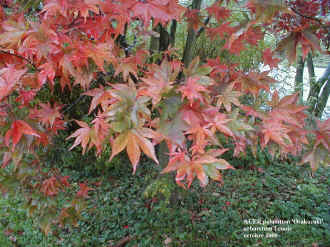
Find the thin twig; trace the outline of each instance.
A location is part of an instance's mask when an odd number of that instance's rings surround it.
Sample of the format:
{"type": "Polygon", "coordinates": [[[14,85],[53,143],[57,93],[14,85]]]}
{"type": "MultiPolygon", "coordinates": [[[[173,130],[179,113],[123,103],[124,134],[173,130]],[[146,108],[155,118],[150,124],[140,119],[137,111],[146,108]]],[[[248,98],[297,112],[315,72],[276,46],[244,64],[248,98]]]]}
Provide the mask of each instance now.
{"type": "Polygon", "coordinates": [[[85,95],[81,94],[74,102],[62,111],[62,115],[63,114],[69,111],[70,110],[76,105],[85,97],[88,97],[85,95]]]}
{"type": "Polygon", "coordinates": [[[210,16],[208,16],[204,22],[204,26],[200,28],[197,32],[196,37],[197,38],[200,36],[205,29],[205,26],[209,23],[210,19],[210,16]]]}
{"type": "Polygon", "coordinates": [[[130,236],[127,236],[121,239],[117,244],[112,246],[113,247],[121,247],[125,245],[130,241],[134,239],[136,237],[133,237],[129,235],[130,236]]]}
{"type": "Polygon", "coordinates": [[[34,69],[38,71],[37,67],[33,62],[26,58],[20,55],[14,53],[10,53],[10,52],[4,50],[0,50],[1,53],[3,53],[14,56],[18,58],[22,59],[26,61],[32,66],[34,67],[34,69]]]}
{"type": "Polygon", "coordinates": [[[292,7],[289,8],[295,13],[302,17],[312,20],[317,21],[322,27],[323,25],[323,24],[321,20],[317,18],[311,16],[307,16],[301,13],[297,10],[292,7]]]}

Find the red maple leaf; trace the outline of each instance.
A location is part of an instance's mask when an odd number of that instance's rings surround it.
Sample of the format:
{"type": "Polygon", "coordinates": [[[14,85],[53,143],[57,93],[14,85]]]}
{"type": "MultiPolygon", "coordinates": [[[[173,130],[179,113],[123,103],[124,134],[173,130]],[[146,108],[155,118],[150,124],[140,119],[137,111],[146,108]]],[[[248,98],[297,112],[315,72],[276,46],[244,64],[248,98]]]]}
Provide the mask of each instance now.
{"type": "Polygon", "coordinates": [[[184,16],[186,17],[188,22],[189,22],[189,28],[191,28],[195,31],[197,31],[202,24],[203,26],[203,23],[199,14],[200,10],[196,9],[187,9],[187,10],[184,16]]]}
{"type": "Polygon", "coordinates": [[[26,72],[28,70],[24,69],[20,70],[16,69],[14,65],[8,65],[7,67],[0,69],[0,101],[5,97],[9,95],[15,88],[15,87],[20,79],[26,72]]]}
{"type": "Polygon", "coordinates": [[[34,98],[37,92],[36,90],[20,90],[19,92],[19,96],[14,100],[22,104],[18,107],[21,108],[25,106],[28,106],[29,104],[34,98]]]}
{"type": "Polygon", "coordinates": [[[88,192],[92,190],[96,190],[90,187],[88,187],[86,183],[80,183],[79,186],[80,186],[80,190],[77,192],[76,196],[79,197],[87,198],[88,196],[88,192]]]}
{"type": "Polygon", "coordinates": [[[222,20],[227,19],[230,15],[231,11],[228,9],[224,7],[219,6],[218,2],[215,2],[214,4],[206,9],[208,11],[209,15],[215,16],[215,17],[218,22],[222,20]]]}
{"type": "Polygon", "coordinates": [[[278,66],[278,64],[280,61],[280,59],[278,58],[274,58],[274,54],[272,52],[270,48],[268,48],[264,50],[263,54],[263,58],[264,64],[269,65],[272,70],[273,68],[278,66]]]}
{"type": "Polygon", "coordinates": [[[35,109],[31,110],[30,117],[31,118],[36,119],[40,122],[41,122],[43,126],[48,127],[53,127],[55,121],[58,120],[62,119],[62,115],[60,112],[60,108],[61,110],[62,106],[55,103],[52,107],[49,102],[46,104],[41,103],[38,105],[42,108],[40,109],[35,109]]]}
{"type": "Polygon", "coordinates": [[[193,104],[195,100],[197,100],[201,102],[205,102],[205,98],[203,94],[204,93],[208,93],[209,91],[205,87],[198,83],[198,82],[200,78],[198,77],[189,77],[185,85],[181,86],[178,90],[179,91],[182,93],[182,99],[187,98],[191,105],[193,104]]]}
{"type": "Polygon", "coordinates": [[[317,139],[316,144],[315,142],[314,148],[320,144],[322,143],[325,148],[329,151],[330,151],[330,118],[326,120],[321,122],[322,121],[317,120],[317,125],[318,129],[315,132],[317,139]]]}
{"type": "Polygon", "coordinates": [[[8,147],[9,145],[10,139],[12,139],[12,145],[13,143],[12,150],[14,150],[16,145],[20,140],[23,135],[23,134],[37,136],[35,137],[39,137],[39,136],[25,121],[19,120],[17,120],[12,123],[11,127],[7,132],[5,136],[5,143],[8,147]]]}
{"type": "Polygon", "coordinates": [[[71,150],[76,146],[80,144],[82,144],[81,145],[83,149],[82,153],[84,154],[86,150],[88,144],[90,140],[91,128],[84,122],[77,120],[76,119],[77,124],[81,127],[68,137],[66,138],[68,139],[76,137],[75,141],[73,145],[69,150],[71,150]]]}
{"type": "Polygon", "coordinates": [[[226,149],[220,149],[216,150],[212,149],[206,153],[202,155],[195,155],[191,158],[190,158],[182,152],[180,153],[171,154],[171,157],[167,166],[161,173],[167,173],[173,171],[177,171],[176,178],[176,183],[185,189],[184,183],[180,182],[186,179],[188,184],[188,189],[196,176],[199,180],[202,187],[207,186],[209,178],[220,182],[222,178],[221,174],[218,170],[231,169],[235,169],[225,160],[220,158],[216,158],[228,150],[226,149]]]}

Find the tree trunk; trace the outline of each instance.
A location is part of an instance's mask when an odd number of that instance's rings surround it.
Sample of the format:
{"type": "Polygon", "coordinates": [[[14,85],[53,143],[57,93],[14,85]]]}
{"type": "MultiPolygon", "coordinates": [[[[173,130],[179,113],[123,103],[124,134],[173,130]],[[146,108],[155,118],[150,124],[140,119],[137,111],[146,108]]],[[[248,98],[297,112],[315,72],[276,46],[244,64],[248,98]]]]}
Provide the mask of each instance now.
{"type": "Polygon", "coordinates": [[[311,53],[309,53],[307,57],[307,65],[309,76],[310,89],[309,94],[307,99],[307,103],[309,107],[308,111],[311,113],[313,113],[315,106],[317,103],[318,97],[323,84],[319,83],[319,81],[316,81],[315,76],[314,67],[311,53]]]}
{"type": "Polygon", "coordinates": [[[177,30],[177,21],[175,20],[173,20],[171,25],[170,32],[170,43],[171,47],[174,47],[175,46],[176,28],[177,30]]]}
{"type": "MultiPolygon", "coordinates": [[[[194,28],[189,28],[187,38],[182,60],[186,68],[187,67],[188,67],[193,58],[192,49],[196,39],[196,32],[192,29],[194,28]]],[[[201,7],[202,0],[193,0],[192,5],[192,9],[198,9],[198,11],[201,7]]]]}
{"type": "MultiPolygon", "coordinates": [[[[160,37],[151,36],[149,50],[151,54],[158,51],[159,49],[160,37]]],[[[157,28],[156,26],[153,31],[159,33],[160,33],[160,28],[158,24],[157,28]]]]}
{"type": "Polygon", "coordinates": [[[328,99],[330,94],[330,64],[329,62],[326,70],[322,76],[318,81],[320,84],[324,84],[325,81],[327,81],[325,86],[324,86],[318,101],[315,107],[314,112],[315,116],[321,118],[324,110],[327,104],[328,99]]]}
{"type": "Polygon", "coordinates": [[[300,56],[298,57],[296,73],[295,78],[295,92],[298,92],[299,94],[299,102],[302,103],[303,101],[303,77],[304,65],[305,61],[303,60],[302,56],[300,56]]]}
{"type": "Polygon", "coordinates": [[[165,28],[161,25],[159,24],[160,31],[159,46],[159,51],[163,51],[167,50],[168,47],[170,43],[170,38],[169,34],[165,28]]]}
{"type": "MultiPolygon", "coordinates": [[[[154,32],[155,32],[159,33],[159,37],[152,36],[150,41],[150,45],[149,49],[151,54],[155,52],[158,52],[167,50],[168,46],[169,46],[171,37],[170,36],[166,29],[160,24],[159,23],[155,29],[154,27],[154,32]]],[[[160,58],[153,62],[160,64],[162,60],[160,58]]]]}
{"type": "Polygon", "coordinates": [[[307,66],[309,75],[309,79],[310,81],[314,81],[316,80],[315,77],[314,65],[313,62],[312,55],[310,52],[307,56],[307,66]]]}

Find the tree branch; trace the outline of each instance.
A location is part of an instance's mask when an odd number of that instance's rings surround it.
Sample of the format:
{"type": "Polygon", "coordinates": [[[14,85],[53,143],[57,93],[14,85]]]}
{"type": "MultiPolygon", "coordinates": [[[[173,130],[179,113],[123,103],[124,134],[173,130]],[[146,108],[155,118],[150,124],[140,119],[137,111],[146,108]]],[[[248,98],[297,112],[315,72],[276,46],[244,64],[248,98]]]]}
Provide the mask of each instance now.
{"type": "Polygon", "coordinates": [[[13,56],[14,56],[23,60],[27,61],[35,70],[39,71],[37,67],[33,62],[26,58],[20,55],[13,53],[8,52],[10,51],[0,50],[1,53],[7,54],[13,56]]]}
{"type": "Polygon", "coordinates": [[[197,40],[198,38],[202,33],[205,29],[205,27],[209,22],[211,18],[210,17],[209,15],[205,20],[204,22],[204,26],[200,28],[197,32],[196,37],[197,40]]]}
{"type": "Polygon", "coordinates": [[[323,27],[323,24],[321,20],[317,18],[311,16],[307,16],[301,13],[297,10],[292,7],[290,7],[291,10],[298,15],[305,18],[316,21],[323,27]]]}

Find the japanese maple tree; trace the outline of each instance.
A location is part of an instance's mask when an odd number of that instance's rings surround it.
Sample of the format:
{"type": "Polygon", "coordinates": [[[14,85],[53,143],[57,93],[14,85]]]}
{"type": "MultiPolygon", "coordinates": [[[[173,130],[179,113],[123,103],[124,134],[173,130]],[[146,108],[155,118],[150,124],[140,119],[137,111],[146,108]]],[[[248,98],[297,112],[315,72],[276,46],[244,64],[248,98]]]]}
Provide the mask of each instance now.
{"type": "Polygon", "coordinates": [[[87,150],[94,149],[97,155],[101,155],[105,147],[111,146],[111,159],[122,152],[126,152],[135,174],[142,154],[159,163],[155,147],[162,142],[168,146],[169,163],[164,165],[163,173],[176,172],[175,181],[182,187],[189,187],[196,177],[202,186],[207,186],[209,179],[222,182],[221,170],[235,168],[220,156],[227,151],[217,136],[221,135],[234,144],[234,155],[238,156],[245,152],[249,146],[255,154],[258,145],[269,150],[270,154],[283,156],[304,154],[301,163],[309,163],[314,171],[320,164],[329,164],[330,138],[330,120],[318,121],[314,130],[305,129],[306,107],[298,104],[298,94],[282,97],[270,89],[275,82],[268,71],[241,71],[238,65],[218,58],[203,62],[197,57],[190,61],[181,59],[170,46],[160,53],[162,59],[151,59],[147,45],[158,25],[165,29],[173,22],[187,22],[189,31],[187,44],[201,32],[205,32],[211,39],[220,38],[226,41],[222,49],[232,56],[237,56],[249,46],[257,46],[267,32],[280,34],[282,38],[276,49],[266,48],[262,57],[265,65],[272,69],[284,58],[276,55],[283,52],[291,63],[295,60],[297,49],[301,47],[303,56],[312,51],[324,52],[329,40],[327,24],[323,17],[329,13],[328,1],[302,0],[275,1],[250,0],[243,7],[248,13],[244,22],[238,23],[232,22],[230,5],[238,1],[216,1],[204,11],[200,10],[200,0],[193,0],[193,9],[184,7],[174,0],[45,0],[32,18],[27,9],[10,1],[0,8],[0,156],[2,160],[0,175],[0,189],[4,192],[13,193],[20,188],[25,195],[29,212],[39,214],[41,228],[48,233],[52,221],[77,224],[77,217],[84,208],[84,199],[92,189],[84,182],[71,202],[58,213],[56,205],[47,202],[69,187],[68,177],[63,177],[57,169],[51,169],[46,172],[36,150],[49,146],[52,137],[65,129],[68,119],[63,105],[57,102],[40,100],[38,96],[45,87],[53,91],[57,84],[64,91],[79,87],[83,91],[82,96],[91,98],[88,114],[94,118],[90,123],[75,118],[78,128],[66,138],[75,140],[71,149],[81,145],[84,154],[87,150]],[[266,105],[261,107],[256,104],[245,104],[241,97],[249,94],[255,101],[260,94],[265,92],[271,95],[266,105]],[[127,30],[132,24],[135,34],[144,42],[136,47],[129,47],[125,40],[127,30]],[[98,78],[107,74],[112,69],[115,74],[104,84],[98,83],[98,78]]]}

